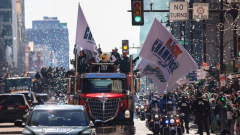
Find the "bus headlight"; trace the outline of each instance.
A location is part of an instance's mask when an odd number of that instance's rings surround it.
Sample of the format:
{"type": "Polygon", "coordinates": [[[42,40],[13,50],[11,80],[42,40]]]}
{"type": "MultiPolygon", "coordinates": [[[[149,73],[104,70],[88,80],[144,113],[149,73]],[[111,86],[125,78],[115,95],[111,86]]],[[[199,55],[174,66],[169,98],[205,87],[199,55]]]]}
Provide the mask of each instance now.
{"type": "Polygon", "coordinates": [[[130,112],[131,111],[127,110],[125,112],[125,118],[130,118],[130,112]]]}
{"type": "Polygon", "coordinates": [[[174,119],[170,119],[170,123],[173,124],[174,123],[174,119]]]}

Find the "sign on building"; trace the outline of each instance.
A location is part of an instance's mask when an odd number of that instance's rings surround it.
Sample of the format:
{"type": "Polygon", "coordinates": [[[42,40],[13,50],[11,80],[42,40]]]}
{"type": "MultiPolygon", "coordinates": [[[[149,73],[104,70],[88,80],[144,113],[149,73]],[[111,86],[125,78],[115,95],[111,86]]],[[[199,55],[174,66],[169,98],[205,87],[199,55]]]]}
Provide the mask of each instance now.
{"type": "Polygon", "coordinates": [[[175,2],[170,2],[169,5],[169,20],[172,21],[184,21],[188,20],[188,2],[184,1],[184,2],[177,1],[179,2],[173,1],[175,2]]]}
{"type": "Polygon", "coordinates": [[[193,19],[208,19],[209,15],[209,3],[193,3],[193,19]]]}

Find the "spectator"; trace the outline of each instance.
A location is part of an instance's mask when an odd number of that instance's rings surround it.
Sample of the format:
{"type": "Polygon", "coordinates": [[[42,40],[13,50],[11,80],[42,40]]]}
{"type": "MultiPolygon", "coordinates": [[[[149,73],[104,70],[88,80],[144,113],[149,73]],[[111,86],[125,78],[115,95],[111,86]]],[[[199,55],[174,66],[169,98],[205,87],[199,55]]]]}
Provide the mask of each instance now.
{"type": "Polygon", "coordinates": [[[79,53],[80,56],[78,58],[78,70],[77,70],[79,75],[86,72],[88,68],[88,65],[86,57],[84,50],[80,51],[80,55],[79,53]]]}

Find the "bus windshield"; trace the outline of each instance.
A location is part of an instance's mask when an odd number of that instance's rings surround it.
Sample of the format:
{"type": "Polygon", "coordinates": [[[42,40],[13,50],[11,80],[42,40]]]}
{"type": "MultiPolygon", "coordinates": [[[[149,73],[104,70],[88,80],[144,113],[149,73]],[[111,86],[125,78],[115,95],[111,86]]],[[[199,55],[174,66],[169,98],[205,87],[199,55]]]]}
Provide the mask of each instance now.
{"type": "Polygon", "coordinates": [[[82,93],[126,93],[126,90],[125,79],[121,78],[100,78],[102,79],[96,78],[84,78],[82,84],[82,93]]]}

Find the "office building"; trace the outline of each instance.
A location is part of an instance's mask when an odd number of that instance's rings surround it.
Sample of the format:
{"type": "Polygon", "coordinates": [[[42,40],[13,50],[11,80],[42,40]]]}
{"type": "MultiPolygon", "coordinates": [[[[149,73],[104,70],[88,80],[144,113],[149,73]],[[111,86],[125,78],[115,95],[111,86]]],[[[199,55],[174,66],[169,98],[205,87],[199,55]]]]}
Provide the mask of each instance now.
{"type": "Polygon", "coordinates": [[[1,47],[0,45],[1,58],[1,62],[3,66],[7,69],[8,69],[15,74],[20,74],[23,70],[24,72],[25,64],[24,66],[25,50],[25,22],[24,15],[25,17],[24,4],[24,0],[0,0],[0,8],[1,24],[0,28],[1,34],[0,41],[1,47]]]}
{"type": "Polygon", "coordinates": [[[45,46],[47,46],[51,48],[51,52],[54,52],[54,56],[52,57],[56,57],[57,63],[55,64],[59,67],[64,67],[65,69],[69,69],[69,36],[68,32],[67,25],[66,23],[60,23],[60,21],[56,18],[58,17],[43,17],[43,20],[37,20],[32,22],[32,29],[28,29],[26,30],[27,40],[29,42],[34,42],[34,45],[45,46]]]}

